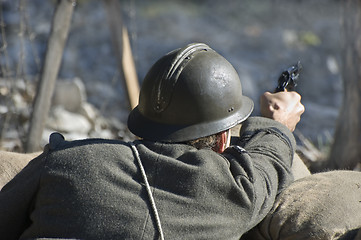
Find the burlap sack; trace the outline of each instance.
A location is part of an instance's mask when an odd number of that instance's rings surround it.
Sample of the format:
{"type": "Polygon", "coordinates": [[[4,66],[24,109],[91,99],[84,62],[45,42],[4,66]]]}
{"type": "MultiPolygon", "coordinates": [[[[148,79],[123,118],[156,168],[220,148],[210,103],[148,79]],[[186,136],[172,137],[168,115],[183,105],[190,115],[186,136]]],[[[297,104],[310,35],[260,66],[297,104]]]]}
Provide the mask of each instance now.
{"type": "Polygon", "coordinates": [[[15,152],[0,151],[0,189],[8,182],[19,172],[27,165],[29,161],[41,154],[41,152],[32,153],[28,154],[15,153],[15,152]]]}
{"type": "Polygon", "coordinates": [[[309,170],[303,161],[299,156],[300,155],[296,154],[294,155],[293,164],[291,170],[294,177],[294,180],[296,180],[300,179],[304,177],[310,176],[311,174],[309,170]]]}
{"type": "Polygon", "coordinates": [[[304,240],[361,239],[361,172],[349,171],[330,171],[316,174],[302,178],[296,181],[279,195],[272,210],[260,224],[249,232],[242,240],[304,240]]]}

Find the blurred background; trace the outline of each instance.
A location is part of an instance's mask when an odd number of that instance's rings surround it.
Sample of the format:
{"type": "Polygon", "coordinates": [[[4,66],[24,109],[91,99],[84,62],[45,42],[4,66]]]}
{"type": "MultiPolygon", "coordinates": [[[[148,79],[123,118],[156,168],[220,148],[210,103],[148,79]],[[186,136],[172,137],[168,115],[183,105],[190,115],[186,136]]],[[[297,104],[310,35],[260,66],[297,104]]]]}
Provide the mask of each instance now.
{"type": "MultiPolygon", "coordinates": [[[[172,1],[164,0],[143,1],[139,0],[122,0],[117,2],[120,9],[115,9],[121,21],[118,25],[127,27],[137,77],[140,85],[147,71],[156,60],[168,52],[192,42],[204,42],[228,59],[239,73],[243,86],[243,94],[252,98],[256,104],[253,116],[259,113],[258,102],[259,96],[265,91],[272,91],[275,87],[281,71],[300,60],[303,67],[297,90],[302,96],[302,100],[306,110],[295,132],[300,148],[313,146],[322,152],[329,147],[333,137],[340,107],[342,103],[341,52],[341,1],[333,0],[242,0],[238,1],[230,0],[217,1],[211,0],[176,0],[172,1]]],[[[42,145],[46,143],[50,132],[60,131],[69,139],[77,139],[87,137],[97,137],[116,138],[127,140],[134,138],[125,127],[129,108],[123,73],[119,69],[110,23],[111,16],[108,1],[80,0],[72,2],[74,6],[69,30],[58,75],[57,85],[45,129],[42,135],[42,145]],[[74,102],[69,102],[73,96],[82,96],[74,102]],[[77,104],[81,104],[80,108],[70,109],[77,104]]],[[[0,57],[1,70],[0,75],[0,149],[20,152],[24,150],[36,87],[40,77],[45,57],[54,14],[58,1],[27,0],[0,0],[1,22],[0,57]]]]}

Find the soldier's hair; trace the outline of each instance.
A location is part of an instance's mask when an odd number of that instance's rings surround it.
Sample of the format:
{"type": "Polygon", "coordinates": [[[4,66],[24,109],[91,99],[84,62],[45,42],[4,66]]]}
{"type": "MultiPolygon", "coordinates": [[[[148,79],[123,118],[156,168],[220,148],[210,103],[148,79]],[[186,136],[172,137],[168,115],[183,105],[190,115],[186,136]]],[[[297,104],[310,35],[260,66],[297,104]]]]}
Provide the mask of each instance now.
{"type": "Polygon", "coordinates": [[[215,149],[219,140],[220,135],[219,133],[193,140],[187,141],[184,143],[192,146],[198,149],[215,149]]]}

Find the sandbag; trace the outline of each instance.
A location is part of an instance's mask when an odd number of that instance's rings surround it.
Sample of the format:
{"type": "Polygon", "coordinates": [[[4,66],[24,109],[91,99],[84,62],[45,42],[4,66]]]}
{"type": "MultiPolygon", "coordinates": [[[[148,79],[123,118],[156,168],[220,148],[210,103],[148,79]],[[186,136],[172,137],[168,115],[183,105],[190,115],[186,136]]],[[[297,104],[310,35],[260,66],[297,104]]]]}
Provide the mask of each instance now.
{"type": "Polygon", "coordinates": [[[303,161],[299,156],[298,154],[295,154],[293,160],[293,162],[291,170],[294,177],[294,180],[297,180],[307,176],[310,176],[311,174],[311,173],[303,161]]]}
{"type": "Polygon", "coordinates": [[[37,152],[33,153],[25,154],[18,153],[5,151],[0,151],[0,189],[8,182],[19,172],[29,163],[29,161],[41,154],[41,152],[37,152]]]}
{"type": "Polygon", "coordinates": [[[262,222],[243,237],[242,240],[314,240],[323,240],[342,239],[361,240],[361,172],[351,171],[331,171],[311,175],[300,179],[294,182],[279,195],[271,211],[262,222]]]}

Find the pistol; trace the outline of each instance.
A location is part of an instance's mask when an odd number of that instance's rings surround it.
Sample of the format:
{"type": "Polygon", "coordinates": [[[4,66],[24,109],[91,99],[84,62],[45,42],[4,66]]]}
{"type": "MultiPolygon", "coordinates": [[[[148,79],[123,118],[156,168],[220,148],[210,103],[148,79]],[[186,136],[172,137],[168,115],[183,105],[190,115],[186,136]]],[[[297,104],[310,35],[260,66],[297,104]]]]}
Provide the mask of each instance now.
{"type": "Polygon", "coordinates": [[[295,91],[295,88],[297,85],[300,72],[302,70],[302,66],[299,60],[297,63],[297,64],[291,66],[282,72],[278,80],[278,84],[275,90],[275,92],[279,92],[287,90],[288,91],[295,91]]]}

